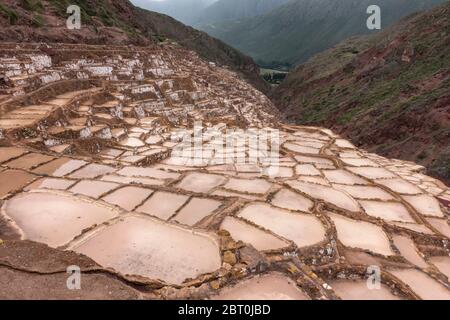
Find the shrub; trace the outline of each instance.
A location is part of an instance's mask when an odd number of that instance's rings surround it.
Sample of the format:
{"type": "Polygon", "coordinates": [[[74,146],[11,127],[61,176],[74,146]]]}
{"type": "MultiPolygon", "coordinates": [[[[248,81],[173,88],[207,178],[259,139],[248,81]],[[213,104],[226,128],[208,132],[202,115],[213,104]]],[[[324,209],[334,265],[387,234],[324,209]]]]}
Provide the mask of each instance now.
{"type": "Polygon", "coordinates": [[[9,19],[9,23],[12,25],[16,24],[18,20],[18,16],[16,12],[8,7],[4,6],[1,3],[0,6],[0,13],[1,13],[9,19]]]}

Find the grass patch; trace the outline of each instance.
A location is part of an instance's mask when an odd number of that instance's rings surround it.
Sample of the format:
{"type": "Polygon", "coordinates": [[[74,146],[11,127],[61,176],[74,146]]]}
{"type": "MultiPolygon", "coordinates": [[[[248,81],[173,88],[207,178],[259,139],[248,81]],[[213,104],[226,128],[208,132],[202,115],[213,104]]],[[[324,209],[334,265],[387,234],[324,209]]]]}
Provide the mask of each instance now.
{"type": "Polygon", "coordinates": [[[32,25],[32,26],[36,27],[40,27],[44,26],[45,22],[44,18],[41,15],[37,14],[33,16],[32,25]]]}
{"type": "Polygon", "coordinates": [[[36,11],[41,13],[44,8],[42,2],[38,0],[21,0],[21,6],[26,10],[34,12],[36,11]]]}
{"type": "Polygon", "coordinates": [[[5,5],[0,4],[0,13],[1,13],[6,17],[8,18],[9,22],[11,25],[15,25],[16,24],[18,20],[18,16],[16,12],[8,7],[4,6],[5,5]]]}

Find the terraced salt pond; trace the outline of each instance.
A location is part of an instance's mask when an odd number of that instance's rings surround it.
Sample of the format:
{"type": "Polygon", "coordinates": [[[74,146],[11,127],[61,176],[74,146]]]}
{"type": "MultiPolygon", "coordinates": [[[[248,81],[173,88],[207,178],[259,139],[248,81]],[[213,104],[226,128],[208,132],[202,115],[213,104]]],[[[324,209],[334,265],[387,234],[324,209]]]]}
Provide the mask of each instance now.
{"type": "Polygon", "coordinates": [[[189,201],[189,203],[180,210],[180,212],[172,220],[191,226],[193,226],[204,218],[210,215],[222,205],[222,203],[218,201],[210,199],[194,198],[189,201]]]}
{"type": "Polygon", "coordinates": [[[294,242],[297,246],[302,247],[313,245],[325,239],[325,230],[319,219],[312,215],[308,214],[292,213],[285,210],[275,208],[265,204],[251,204],[243,209],[238,215],[240,217],[250,221],[281,236],[294,242]]]}
{"type": "Polygon", "coordinates": [[[7,170],[0,172],[0,181],[3,183],[0,183],[0,198],[1,198],[19,189],[32,182],[36,177],[35,175],[19,170],[7,170]]]}
{"type": "Polygon", "coordinates": [[[428,195],[416,195],[414,196],[403,196],[404,200],[410,204],[421,214],[425,216],[440,217],[444,216],[439,203],[437,199],[428,195]]]}
{"type": "Polygon", "coordinates": [[[328,180],[329,181],[333,183],[337,183],[351,185],[364,185],[368,184],[367,181],[347,171],[341,169],[339,170],[323,170],[323,173],[328,180]]]}
{"type": "Polygon", "coordinates": [[[98,181],[81,181],[68,190],[74,193],[88,196],[93,198],[97,198],[104,194],[105,194],[114,189],[118,187],[119,185],[115,183],[98,181]]]}
{"type": "Polygon", "coordinates": [[[222,176],[218,175],[198,173],[192,173],[185,177],[176,187],[189,191],[201,193],[206,193],[210,191],[216,187],[225,183],[226,182],[226,178],[222,176]]]}
{"type": "Polygon", "coordinates": [[[61,190],[65,190],[67,189],[76,183],[76,181],[69,180],[65,179],[55,178],[42,178],[27,186],[24,190],[28,191],[36,189],[46,189],[61,190]]]}
{"type": "Polygon", "coordinates": [[[17,159],[11,161],[6,164],[8,167],[16,169],[31,169],[42,164],[50,161],[54,159],[53,157],[36,153],[29,153],[17,159]]]}
{"type": "Polygon", "coordinates": [[[429,261],[438,268],[440,272],[444,274],[449,280],[450,278],[450,257],[438,256],[434,257],[429,258],[429,261]]]}
{"type": "Polygon", "coordinates": [[[5,147],[1,149],[0,156],[0,163],[2,163],[18,157],[26,153],[27,152],[25,149],[14,147],[5,147]]]}
{"type": "Polygon", "coordinates": [[[38,167],[32,171],[38,174],[43,174],[50,175],[56,177],[62,177],[69,174],[87,164],[87,162],[82,160],[76,160],[68,158],[60,158],[38,167]]]}
{"type": "Polygon", "coordinates": [[[294,189],[299,191],[314,198],[325,201],[338,207],[347,210],[354,212],[361,212],[360,208],[357,202],[352,198],[345,193],[327,186],[323,186],[311,183],[307,183],[298,181],[290,181],[286,183],[294,189]]]}
{"type": "Polygon", "coordinates": [[[418,194],[422,193],[421,189],[416,186],[415,185],[404,180],[402,179],[397,178],[393,179],[386,179],[384,180],[382,179],[376,182],[387,187],[393,191],[402,194],[406,194],[411,195],[418,194]]]}
{"type": "Polygon", "coordinates": [[[137,208],[136,211],[152,215],[164,220],[167,220],[173,216],[176,212],[189,198],[188,196],[180,195],[172,193],[164,192],[157,192],[152,195],[150,199],[137,208]]]}
{"type": "Polygon", "coordinates": [[[274,205],[278,207],[295,211],[299,211],[308,212],[313,208],[314,204],[311,200],[295,192],[285,189],[283,189],[277,192],[271,202],[274,205]]]}
{"type": "Polygon", "coordinates": [[[201,274],[215,271],[221,267],[221,260],[218,243],[211,235],[196,232],[160,222],[154,219],[137,216],[129,216],[108,227],[103,228],[79,243],[70,248],[81,253],[85,254],[104,266],[113,268],[123,274],[138,275],[144,276],[154,279],[159,279],[174,284],[181,284],[186,278],[194,278],[201,274]]]}
{"type": "Polygon", "coordinates": [[[130,211],[134,209],[152,194],[153,190],[131,186],[129,186],[118,189],[102,198],[102,200],[114,205],[118,206],[128,211],[130,211]]]}
{"type": "Polygon", "coordinates": [[[243,281],[236,285],[228,288],[222,289],[218,295],[211,297],[212,300],[309,300],[308,296],[295,285],[295,282],[285,276],[275,273],[254,277],[248,280],[243,281]]]}
{"type": "Polygon", "coordinates": [[[355,186],[351,185],[333,184],[333,187],[346,192],[356,199],[375,200],[382,200],[386,201],[396,199],[392,195],[380,188],[371,186],[355,186]]]}
{"type": "Polygon", "coordinates": [[[429,300],[450,300],[450,290],[446,289],[445,286],[436,281],[426,274],[421,271],[413,269],[404,269],[402,270],[389,270],[389,272],[411,287],[422,299],[429,300]]]}
{"type": "Polygon", "coordinates": [[[382,284],[380,288],[369,289],[367,281],[363,280],[337,280],[329,282],[329,283],[333,289],[340,298],[344,300],[400,300],[400,298],[392,293],[386,285],[382,284]]]}
{"type": "Polygon", "coordinates": [[[255,248],[262,251],[269,250],[275,250],[283,248],[289,246],[289,242],[286,241],[267,232],[257,228],[239,219],[231,217],[226,217],[222,223],[220,228],[228,231],[235,240],[240,241],[251,244],[255,248]]]}
{"type": "Polygon", "coordinates": [[[264,194],[268,192],[271,188],[271,184],[265,180],[259,179],[250,180],[244,179],[236,179],[232,178],[223,187],[223,188],[231,190],[238,192],[249,193],[260,194],[264,194]]]}
{"type": "Polygon", "coordinates": [[[116,216],[118,212],[109,207],[78,198],[65,194],[47,191],[36,191],[18,195],[6,202],[2,208],[2,213],[14,220],[16,225],[24,234],[26,239],[35,241],[45,243],[52,247],[58,247],[66,244],[85,229],[97,224],[100,224],[116,216]]]}
{"type": "Polygon", "coordinates": [[[336,227],[339,240],[347,247],[364,249],[365,250],[369,250],[375,253],[388,256],[394,254],[394,253],[390,246],[389,240],[382,228],[373,224],[367,222],[354,220],[337,214],[329,214],[336,227]]]}
{"type": "Polygon", "coordinates": [[[99,177],[99,176],[111,173],[115,171],[115,169],[111,167],[106,165],[97,164],[93,163],[95,164],[90,164],[76,171],[69,176],[70,178],[87,179],[93,179],[99,177]]]}
{"type": "Polygon", "coordinates": [[[398,202],[387,202],[371,201],[366,200],[362,201],[359,201],[363,208],[366,213],[371,216],[384,219],[390,221],[396,221],[414,223],[415,221],[410,215],[408,211],[404,205],[398,202]]]}
{"type": "Polygon", "coordinates": [[[428,265],[424,260],[418,253],[417,249],[414,243],[410,238],[403,236],[395,235],[393,238],[394,244],[405,258],[407,260],[420,268],[426,268],[429,266],[428,265]]]}

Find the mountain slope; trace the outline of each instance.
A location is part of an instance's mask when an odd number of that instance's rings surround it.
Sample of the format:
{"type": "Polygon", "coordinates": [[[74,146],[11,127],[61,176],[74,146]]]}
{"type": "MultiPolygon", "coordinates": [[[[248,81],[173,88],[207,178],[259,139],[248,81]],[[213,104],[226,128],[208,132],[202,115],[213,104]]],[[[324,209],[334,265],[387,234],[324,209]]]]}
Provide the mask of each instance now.
{"type": "Polygon", "coordinates": [[[227,21],[231,21],[262,15],[286,3],[291,0],[219,0],[202,11],[195,23],[197,25],[227,21]]]}
{"type": "Polygon", "coordinates": [[[259,75],[259,69],[252,59],[242,54],[219,40],[212,38],[206,34],[185,25],[168,16],[135,7],[127,0],[51,0],[47,1],[31,0],[4,0],[0,6],[0,41],[48,42],[100,44],[129,44],[144,45],[161,42],[168,38],[177,42],[181,45],[196,52],[205,59],[219,64],[228,66],[232,69],[239,72],[251,83],[260,90],[265,91],[268,87],[264,81],[259,75]],[[74,3],[82,8],[82,30],[70,30],[66,28],[67,7],[74,3]]]}
{"type": "MultiPolygon", "coordinates": [[[[294,65],[304,62],[313,55],[329,48],[341,41],[351,36],[372,33],[366,26],[367,15],[366,10],[374,2],[370,0],[294,0],[261,16],[230,22],[199,27],[211,35],[220,39],[249,55],[261,64],[270,67],[277,67],[277,65],[294,65]]],[[[435,5],[444,2],[444,0],[381,0],[376,2],[381,8],[382,27],[384,28],[410,13],[430,8],[435,5]]]]}
{"type": "Polygon", "coordinates": [[[282,85],[271,94],[273,99],[288,120],[293,122],[312,125],[323,125],[342,133],[358,145],[387,156],[413,160],[427,166],[433,174],[450,182],[450,2],[429,12],[412,16],[382,33],[370,37],[351,39],[315,57],[293,71],[282,85]]]}
{"type": "Polygon", "coordinates": [[[151,0],[132,0],[131,2],[136,6],[145,9],[165,14],[170,16],[184,23],[189,24],[193,23],[197,19],[199,12],[209,6],[215,0],[167,0],[163,1],[151,0]]]}

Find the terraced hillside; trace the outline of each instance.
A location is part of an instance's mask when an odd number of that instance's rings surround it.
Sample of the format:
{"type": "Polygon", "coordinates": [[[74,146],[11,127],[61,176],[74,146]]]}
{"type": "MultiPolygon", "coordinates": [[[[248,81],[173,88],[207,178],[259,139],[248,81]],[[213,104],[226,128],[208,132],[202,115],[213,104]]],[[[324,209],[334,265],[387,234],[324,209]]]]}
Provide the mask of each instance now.
{"type": "Polygon", "coordinates": [[[445,184],[424,174],[424,168],[413,163],[385,158],[362,150],[325,128],[283,125],[276,117],[277,111],[267,97],[242,80],[236,73],[203,60],[194,52],[168,44],[142,47],[89,45],[1,43],[0,48],[0,69],[3,75],[0,105],[0,298],[119,299],[409,299],[450,299],[450,233],[449,218],[450,190],[445,184]],[[81,290],[68,290],[68,266],[78,266],[81,271],[81,290]],[[366,283],[370,266],[378,266],[382,274],[379,290],[370,290],[366,283]],[[263,141],[270,142],[270,149],[264,148],[263,141]],[[228,141],[244,142],[236,146],[228,141]]]}
{"type": "Polygon", "coordinates": [[[294,70],[283,84],[272,93],[273,100],[283,113],[288,121],[300,124],[325,126],[343,134],[358,146],[363,147],[382,155],[413,161],[426,166],[431,174],[450,182],[450,3],[425,13],[418,14],[407,19],[378,35],[366,38],[355,38],[340,44],[334,48],[320,54],[294,70]]]}
{"type": "Polygon", "coordinates": [[[37,0],[4,0],[0,5],[0,41],[4,41],[101,44],[124,45],[128,44],[145,45],[171,40],[191,50],[195,51],[205,59],[226,66],[242,74],[249,82],[262,91],[266,91],[269,87],[259,75],[259,68],[250,57],[244,55],[222,42],[209,36],[205,33],[184,25],[171,17],[135,7],[127,0],[49,0],[45,1],[37,0]],[[66,19],[70,16],[66,12],[69,5],[78,5],[82,12],[82,30],[67,30],[66,25],[66,19]]]}

